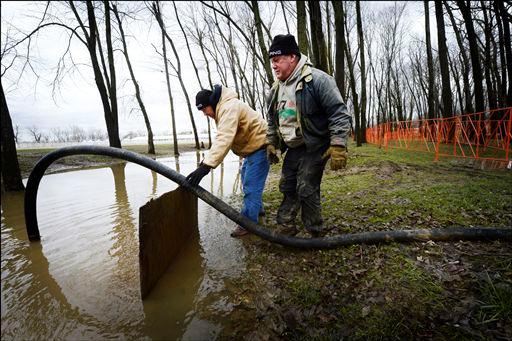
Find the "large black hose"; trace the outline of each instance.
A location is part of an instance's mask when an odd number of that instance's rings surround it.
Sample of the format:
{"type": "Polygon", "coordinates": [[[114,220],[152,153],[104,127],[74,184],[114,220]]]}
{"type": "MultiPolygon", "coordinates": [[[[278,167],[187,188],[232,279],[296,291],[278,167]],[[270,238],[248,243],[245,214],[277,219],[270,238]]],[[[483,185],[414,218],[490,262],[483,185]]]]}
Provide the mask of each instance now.
{"type": "Polygon", "coordinates": [[[182,186],[245,229],[266,240],[283,245],[299,248],[331,248],[356,244],[372,244],[388,242],[407,242],[433,240],[439,241],[448,240],[512,240],[512,228],[465,228],[431,229],[389,231],[368,232],[342,235],[332,237],[316,238],[304,238],[284,236],[259,225],[239,213],[223,201],[199,186],[191,186],[182,175],[168,167],[150,158],[127,150],[109,147],[95,146],[72,146],[58,149],[46,155],[36,164],[29,177],[25,193],[25,217],[28,236],[30,241],[40,241],[36,210],[37,193],[40,181],[48,167],[56,160],[66,156],[77,155],[100,155],[113,157],[136,163],[160,174],[182,186]]]}

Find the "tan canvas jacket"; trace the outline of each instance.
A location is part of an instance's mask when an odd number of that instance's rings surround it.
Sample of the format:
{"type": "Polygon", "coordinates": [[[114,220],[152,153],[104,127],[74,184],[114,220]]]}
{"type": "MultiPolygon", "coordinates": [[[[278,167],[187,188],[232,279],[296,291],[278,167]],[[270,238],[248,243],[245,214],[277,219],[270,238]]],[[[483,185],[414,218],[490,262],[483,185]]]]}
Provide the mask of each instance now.
{"type": "Polygon", "coordinates": [[[214,168],[220,164],[230,149],[238,156],[244,157],[263,147],[266,143],[267,123],[261,114],[252,109],[250,106],[237,98],[237,93],[231,89],[223,86],[220,98],[216,108],[215,116],[215,120],[217,128],[217,134],[208,153],[202,163],[214,168]]]}

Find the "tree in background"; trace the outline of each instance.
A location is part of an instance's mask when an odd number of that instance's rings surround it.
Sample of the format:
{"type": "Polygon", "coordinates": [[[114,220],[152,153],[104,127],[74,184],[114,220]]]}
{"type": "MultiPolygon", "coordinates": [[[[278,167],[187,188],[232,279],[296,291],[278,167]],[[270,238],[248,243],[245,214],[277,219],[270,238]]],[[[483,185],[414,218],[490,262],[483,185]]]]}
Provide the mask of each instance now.
{"type": "Polygon", "coordinates": [[[140,89],[139,85],[135,77],[134,71],[129,57],[125,34],[123,28],[121,19],[116,5],[113,5],[112,9],[115,15],[118,25],[121,40],[123,47],[122,51],[126,61],[129,71],[131,80],[132,80],[135,90],[135,95],[144,119],[148,135],[148,154],[155,154],[155,149],[153,139],[153,134],[151,126],[147,112],[141,96],[140,89]]]}
{"type": "Polygon", "coordinates": [[[429,0],[424,0],[425,26],[426,44],[427,58],[428,80],[428,94],[427,92],[428,100],[428,114],[427,116],[430,120],[436,117],[435,99],[434,90],[434,86],[435,81],[431,42],[430,31],[429,0]]]}
{"type": "Polygon", "coordinates": [[[442,2],[438,1],[435,1],[435,12],[436,18],[437,28],[439,59],[442,82],[442,101],[443,105],[442,110],[443,117],[450,117],[453,115],[452,110],[452,90],[450,82],[449,64],[448,57],[448,50],[446,44],[445,28],[443,8],[442,2]]]}
{"type": "Polygon", "coordinates": [[[193,114],[187,89],[184,83],[180,58],[175,46],[173,39],[169,35],[162,17],[161,11],[159,11],[159,15],[154,15],[165,37],[169,43],[175,56],[176,66],[170,59],[166,59],[173,69],[179,81],[187,106],[195,142],[195,148],[200,150],[200,147],[198,135],[194,117],[193,114]]]}
{"type": "Polygon", "coordinates": [[[308,5],[310,13],[310,17],[311,37],[312,35],[311,43],[314,57],[313,62],[315,67],[329,74],[328,60],[327,59],[326,45],[323,31],[322,16],[320,5],[319,1],[308,1],[308,5]]]}
{"type": "Polygon", "coordinates": [[[173,145],[174,155],[178,157],[179,153],[177,138],[176,125],[173,97],[171,89],[170,84],[168,64],[166,44],[166,30],[161,17],[161,12],[160,5],[159,1],[154,1],[151,5],[152,12],[156,19],[159,25],[161,30],[162,44],[162,54],[164,65],[167,89],[169,100],[170,105],[172,126],[173,140],[173,145]]]}
{"type": "Polygon", "coordinates": [[[309,56],[309,50],[310,46],[308,37],[307,32],[307,21],[305,1],[299,0],[296,1],[297,27],[297,35],[299,48],[302,53],[309,56]]]}
{"type": "Polygon", "coordinates": [[[1,132],[0,136],[1,148],[1,166],[2,190],[11,191],[17,191],[24,190],[24,186],[22,181],[17,154],[16,145],[14,137],[14,133],[11,119],[2,84],[0,82],[1,102],[1,132]]]}

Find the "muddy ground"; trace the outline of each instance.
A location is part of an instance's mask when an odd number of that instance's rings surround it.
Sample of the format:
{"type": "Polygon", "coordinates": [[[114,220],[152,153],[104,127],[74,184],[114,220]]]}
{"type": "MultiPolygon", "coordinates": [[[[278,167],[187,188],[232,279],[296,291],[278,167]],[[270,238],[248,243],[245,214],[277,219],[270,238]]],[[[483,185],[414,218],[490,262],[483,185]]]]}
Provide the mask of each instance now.
{"type": "MultiPolygon", "coordinates": [[[[241,338],[256,340],[277,339],[309,340],[370,339],[512,339],[512,246],[510,241],[480,242],[418,242],[410,244],[359,245],[331,250],[317,250],[303,251],[271,244],[251,235],[243,241],[249,251],[247,256],[248,270],[236,287],[230,289],[234,308],[229,317],[232,322],[223,332],[220,339],[241,338]]],[[[481,170],[478,163],[451,159],[432,162],[432,155],[389,150],[386,154],[374,146],[351,148],[347,169],[335,172],[326,169],[321,189],[323,214],[329,235],[369,231],[449,227],[510,227],[512,223],[512,172],[505,170],[481,170]]],[[[264,198],[267,213],[266,224],[269,228],[276,228],[274,221],[281,198],[278,188],[280,164],[272,167],[264,198]]],[[[297,218],[301,236],[308,237],[297,218]]]]}

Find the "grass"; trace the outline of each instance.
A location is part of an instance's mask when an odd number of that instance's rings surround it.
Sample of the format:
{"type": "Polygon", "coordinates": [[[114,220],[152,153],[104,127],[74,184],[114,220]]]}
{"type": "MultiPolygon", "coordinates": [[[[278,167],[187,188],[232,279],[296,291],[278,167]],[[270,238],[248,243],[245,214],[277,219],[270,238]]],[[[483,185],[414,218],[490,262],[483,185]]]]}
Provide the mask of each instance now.
{"type": "MultiPolygon", "coordinates": [[[[260,337],[322,340],[331,339],[453,339],[512,338],[510,307],[512,276],[512,248],[509,242],[431,242],[366,246],[359,245],[333,250],[318,250],[300,251],[267,243],[255,237],[243,240],[248,252],[248,267],[259,271],[249,271],[244,277],[239,288],[257,301],[271,291],[275,302],[250,312],[233,312],[229,316],[233,324],[268,315],[270,322],[263,318],[256,329],[242,322],[235,328],[242,336],[246,331],[260,337]]],[[[349,159],[346,171],[336,172],[326,169],[321,187],[322,209],[325,225],[330,228],[327,236],[379,230],[433,228],[455,226],[469,227],[474,226],[510,227],[512,222],[512,172],[505,170],[481,170],[471,161],[445,158],[433,163],[433,155],[394,149],[386,151],[371,145],[360,147],[349,146],[349,159]]],[[[282,197],[277,187],[282,164],[272,166],[264,196],[268,229],[277,228],[274,219],[282,197]]],[[[308,237],[298,218],[299,236],[308,237]]]]}
{"type": "Polygon", "coordinates": [[[480,304],[477,319],[480,324],[484,324],[497,321],[501,319],[508,321],[512,324],[512,284],[504,282],[498,283],[490,278],[489,274],[486,272],[486,277],[485,282],[482,283],[480,288],[481,296],[480,304]]]}

